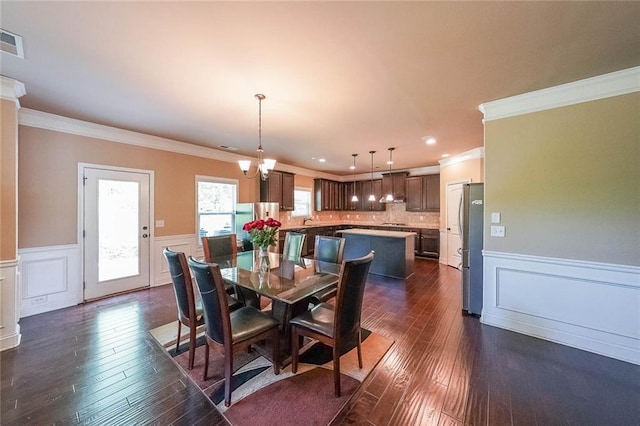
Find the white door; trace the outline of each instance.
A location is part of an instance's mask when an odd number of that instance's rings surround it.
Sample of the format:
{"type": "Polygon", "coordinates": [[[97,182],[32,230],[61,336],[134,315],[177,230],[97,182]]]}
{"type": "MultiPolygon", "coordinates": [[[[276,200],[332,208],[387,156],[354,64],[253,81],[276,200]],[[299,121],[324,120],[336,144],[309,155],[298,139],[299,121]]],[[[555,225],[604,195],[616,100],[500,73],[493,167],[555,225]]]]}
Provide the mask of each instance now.
{"type": "Polygon", "coordinates": [[[462,199],[462,183],[447,184],[447,196],[446,205],[447,211],[446,215],[447,221],[447,264],[456,268],[461,269],[462,265],[461,256],[462,245],[460,216],[462,199]]]}
{"type": "Polygon", "coordinates": [[[84,300],[93,299],[112,294],[149,286],[150,268],[150,174],[88,167],[84,169],[84,195],[83,199],[84,235],[84,300]]]}

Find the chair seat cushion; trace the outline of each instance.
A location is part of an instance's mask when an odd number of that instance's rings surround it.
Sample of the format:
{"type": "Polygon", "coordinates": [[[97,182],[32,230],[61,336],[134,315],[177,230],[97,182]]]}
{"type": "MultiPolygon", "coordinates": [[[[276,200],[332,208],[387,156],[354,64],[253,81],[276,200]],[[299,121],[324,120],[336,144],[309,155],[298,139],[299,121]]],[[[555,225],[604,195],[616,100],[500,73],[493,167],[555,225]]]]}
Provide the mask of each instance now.
{"type": "Polygon", "coordinates": [[[228,302],[228,306],[230,311],[233,311],[238,309],[244,306],[239,300],[234,297],[230,296],[227,296],[228,302]]]}
{"type": "Polygon", "coordinates": [[[275,327],[279,326],[279,321],[272,317],[261,312],[255,308],[251,307],[243,307],[230,313],[232,339],[234,344],[251,338],[275,327]]]}
{"type": "Polygon", "coordinates": [[[336,296],[337,292],[337,285],[333,285],[315,293],[310,297],[310,303],[316,305],[320,303],[325,302],[336,296]]]}
{"type": "Polygon", "coordinates": [[[333,337],[334,317],[335,317],[334,306],[327,303],[320,303],[311,309],[297,316],[290,321],[290,324],[306,328],[329,337],[333,337]]]}

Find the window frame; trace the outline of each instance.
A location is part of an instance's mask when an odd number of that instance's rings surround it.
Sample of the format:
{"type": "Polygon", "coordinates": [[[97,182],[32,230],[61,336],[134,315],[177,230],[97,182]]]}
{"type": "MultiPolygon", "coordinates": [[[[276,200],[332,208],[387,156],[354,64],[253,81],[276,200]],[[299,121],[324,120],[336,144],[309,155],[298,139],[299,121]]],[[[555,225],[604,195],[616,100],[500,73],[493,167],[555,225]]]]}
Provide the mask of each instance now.
{"type": "Polygon", "coordinates": [[[233,185],[235,186],[235,190],[233,196],[231,211],[216,213],[215,214],[225,215],[230,214],[231,216],[231,228],[234,234],[235,233],[236,213],[236,206],[238,202],[239,188],[239,182],[237,179],[233,179],[203,175],[195,175],[195,231],[198,249],[201,249],[202,245],[200,234],[201,225],[200,224],[200,216],[201,216],[199,203],[200,199],[199,192],[199,183],[202,182],[218,184],[233,185]]]}
{"type": "Polygon", "coordinates": [[[307,187],[294,187],[294,209],[291,213],[291,217],[307,217],[312,215],[313,213],[313,192],[311,188],[307,187]],[[296,214],[295,206],[296,196],[296,191],[304,192],[308,193],[309,197],[309,209],[308,213],[302,214],[296,214]]]}

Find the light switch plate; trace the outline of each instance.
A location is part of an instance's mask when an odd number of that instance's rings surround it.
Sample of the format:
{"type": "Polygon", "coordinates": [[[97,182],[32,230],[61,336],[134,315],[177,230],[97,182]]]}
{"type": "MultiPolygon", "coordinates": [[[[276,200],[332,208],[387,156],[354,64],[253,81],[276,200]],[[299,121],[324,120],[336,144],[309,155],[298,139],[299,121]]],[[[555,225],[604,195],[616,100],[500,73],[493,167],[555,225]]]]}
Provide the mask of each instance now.
{"type": "Polygon", "coordinates": [[[491,215],[491,223],[500,223],[501,219],[501,214],[498,212],[492,212],[491,215]]]}
{"type": "Polygon", "coordinates": [[[156,220],[155,223],[156,227],[159,228],[164,227],[165,225],[165,224],[164,220],[156,220]]]}
{"type": "Polygon", "coordinates": [[[494,237],[499,237],[504,238],[505,236],[505,226],[500,226],[492,225],[491,228],[491,236],[494,237]]]}

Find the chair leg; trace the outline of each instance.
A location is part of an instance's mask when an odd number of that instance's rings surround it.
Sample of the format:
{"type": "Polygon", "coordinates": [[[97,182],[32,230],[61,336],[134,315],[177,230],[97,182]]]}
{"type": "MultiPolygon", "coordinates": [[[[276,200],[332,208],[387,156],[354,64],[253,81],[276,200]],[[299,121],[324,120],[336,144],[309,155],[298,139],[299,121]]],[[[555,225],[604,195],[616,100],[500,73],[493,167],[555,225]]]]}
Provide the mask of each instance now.
{"type": "Polygon", "coordinates": [[[291,325],[291,342],[292,372],[295,374],[297,371],[298,363],[298,359],[299,343],[297,327],[291,325]]]}
{"type": "Polygon", "coordinates": [[[205,342],[205,363],[204,367],[203,380],[207,380],[208,369],[209,363],[209,343],[207,342],[205,342]]]}
{"type": "Polygon", "coordinates": [[[225,354],[225,406],[229,407],[231,404],[231,395],[232,391],[231,386],[231,382],[233,374],[233,351],[230,345],[226,345],[224,350],[225,354]]]}
{"type": "Polygon", "coordinates": [[[361,334],[359,329],[357,339],[357,346],[358,364],[360,369],[364,368],[363,367],[362,357],[361,342],[361,334]]]}
{"type": "Polygon", "coordinates": [[[279,332],[278,327],[274,327],[272,340],[273,340],[272,347],[273,345],[273,366],[275,375],[280,375],[280,364],[279,341],[279,332]]]}
{"type": "Polygon", "coordinates": [[[179,350],[180,338],[181,332],[181,328],[182,324],[180,320],[179,319],[178,326],[178,330],[176,342],[176,354],[177,354],[179,350]]]}
{"type": "Polygon", "coordinates": [[[340,351],[334,343],[333,350],[333,356],[334,382],[335,396],[339,398],[341,394],[340,383],[340,351]]]}
{"type": "Polygon", "coordinates": [[[190,332],[189,335],[189,359],[188,368],[189,370],[193,369],[195,356],[196,340],[196,328],[192,323],[192,326],[188,328],[190,332]]]}

